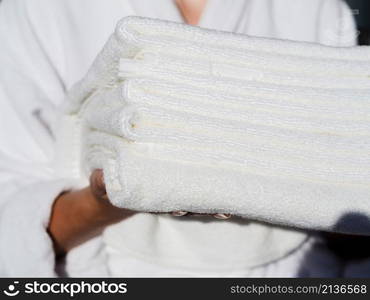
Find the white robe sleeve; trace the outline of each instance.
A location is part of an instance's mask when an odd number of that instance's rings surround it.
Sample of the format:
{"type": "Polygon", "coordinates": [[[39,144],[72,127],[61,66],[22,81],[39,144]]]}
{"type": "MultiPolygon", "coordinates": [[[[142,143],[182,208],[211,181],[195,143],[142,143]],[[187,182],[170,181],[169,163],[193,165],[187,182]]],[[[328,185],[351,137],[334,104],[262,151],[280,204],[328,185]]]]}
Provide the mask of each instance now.
{"type": "Polygon", "coordinates": [[[331,46],[340,47],[349,47],[357,44],[358,33],[352,11],[345,1],[341,0],[327,0],[325,1],[321,1],[318,9],[320,13],[317,20],[317,41],[320,43],[331,46]]]}
{"type": "MultiPolygon", "coordinates": [[[[44,49],[33,23],[26,0],[7,0],[0,4],[0,276],[55,276],[54,268],[55,260],[52,242],[46,230],[53,201],[62,191],[74,185],[67,180],[61,179],[54,173],[52,164],[53,150],[53,133],[50,126],[55,114],[55,106],[64,98],[64,88],[57,71],[44,49]]],[[[50,36],[50,43],[54,43],[56,37],[50,36]]]]}

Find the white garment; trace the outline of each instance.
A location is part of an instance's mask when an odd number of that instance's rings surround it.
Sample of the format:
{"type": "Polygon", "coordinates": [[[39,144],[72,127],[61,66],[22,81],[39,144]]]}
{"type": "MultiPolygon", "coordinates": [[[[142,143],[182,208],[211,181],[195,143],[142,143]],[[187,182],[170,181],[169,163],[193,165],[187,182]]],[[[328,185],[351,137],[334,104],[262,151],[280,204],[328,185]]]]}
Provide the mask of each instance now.
{"type": "MultiPolygon", "coordinates": [[[[150,256],[143,257],[114,246],[107,246],[107,252],[109,257],[108,266],[111,274],[115,277],[146,277],[149,275],[155,277],[338,277],[341,273],[341,263],[326,247],[324,241],[314,235],[308,239],[297,249],[292,251],[287,255],[269,263],[260,265],[253,267],[242,267],[236,262],[229,258],[227,267],[222,260],[215,264],[191,266],[183,266],[161,263],[159,268],[158,262],[150,260],[150,256]]],[[[367,274],[365,268],[362,268],[362,274],[367,274]]],[[[233,247],[234,251],[239,252],[238,247],[233,247]]],[[[359,272],[352,272],[359,275],[359,272]]]]}
{"type": "MultiPolygon", "coordinates": [[[[80,185],[62,179],[54,172],[52,162],[54,143],[51,133],[53,129],[47,126],[56,118],[56,106],[62,102],[67,90],[84,75],[98,52],[113,30],[117,21],[126,15],[139,15],[180,21],[180,15],[172,1],[162,0],[153,1],[85,0],[4,0],[0,6],[0,158],[0,274],[4,276],[55,276],[51,242],[45,230],[54,198],[67,187],[80,185]]],[[[261,36],[318,42],[339,46],[352,45],[355,40],[353,21],[347,8],[340,0],[306,0],[302,1],[282,0],[255,0],[245,1],[220,1],[210,1],[200,23],[204,27],[215,28],[261,36]],[[244,9],[233,5],[237,2],[244,5],[244,9]]],[[[148,256],[155,256],[159,242],[164,246],[181,239],[183,247],[179,255],[185,261],[197,262],[205,256],[199,254],[198,245],[206,245],[208,230],[202,231],[203,225],[196,220],[179,221],[171,217],[169,226],[161,226],[166,217],[150,216],[158,226],[147,227],[150,221],[137,227],[135,223],[146,215],[139,214],[130,219],[136,227],[121,223],[107,229],[104,235],[106,243],[123,237],[126,247],[139,254],[143,245],[150,245],[148,256]],[[184,222],[192,222],[197,229],[189,234],[180,230],[184,222]]],[[[98,237],[71,251],[67,258],[67,271],[73,276],[103,276],[109,274],[106,267],[115,262],[114,257],[107,262],[105,258],[107,254],[102,238],[98,237]]],[[[232,244],[238,243],[242,235],[230,225],[225,225],[225,234],[219,237],[217,247],[210,243],[203,253],[214,262],[223,261],[235,248],[229,249],[227,241],[234,236],[232,244]],[[220,249],[216,254],[208,249],[220,249]]],[[[277,268],[286,269],[285,276],[295,276],[302,260],[301,255],[291,256],[295,262],[288,265],[280,264],[277,268]]],[[[131,275],[136,267],[132,256],[125,256],[127,267],[115,274],[131,275]]],[[[274,276],[279,273],[272,263],[269,268],[262,267],[254,275],[274,276]]],[[[148,276],[156,274],[150,265],[140,265],[140,273],[148,276]]],[[[163,269],[162,275],[167,273],[159,260],[155,270],[163,269]]],[[[110,246],[112,250],[122,252],[127,250],[110,246]]],[[[248,236],[240,248],[248,245],[248,236]]],[[[192,270],[189,274],[197,275],[192,270]]]]}

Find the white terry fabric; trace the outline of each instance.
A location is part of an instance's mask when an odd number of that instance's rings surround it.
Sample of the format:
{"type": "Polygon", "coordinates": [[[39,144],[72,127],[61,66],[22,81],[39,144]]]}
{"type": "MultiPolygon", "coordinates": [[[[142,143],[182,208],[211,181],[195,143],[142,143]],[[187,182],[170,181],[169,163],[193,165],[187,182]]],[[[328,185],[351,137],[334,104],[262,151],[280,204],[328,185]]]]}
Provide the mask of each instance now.
{"type": "MultiPolygon", "coordinates": [[[[0,7],[0,38],[1,42],[0,61],[0,137],[0,275],[5,276],[56,276],[53,249],[45,228],[54,198],[64,189],[79,186],[75,182],[71,187],[69,178],[53,171],[51,163],[55,149],[54,141],[46,126],[56,120],[54,107],[63,101],[65,92],[73,83],[84,75],[119,19],[126,15],[140,15],[172,20],[181,21],[181,16],[171,0],[129,0],[125,1],[105,0],[76,1],[72,0],[39,1],[21,0],[2,0],[0,7]]],[[[146,215],[150,220],[155,219],[160,223],[155,227],[140,213],[130,219],[140,219],[140,223],[123,222],[107,229],[104,234],[105,242],[100,238],[75,248],[67,256],[67,274],[71,276],[92,276],[99,277],[112,275],[112,270],[106,270],[105,244],[119,237],[123,241],[119,246],[112,244],[115,249],[129,247],[132,253],[125,252],[123,269],[126,276],[138,271],[149,276],[160,273],[165,276],[169,274],[164,266],[168,261],[168,256],[155,265],[155,271],[148,267],[145,259],[140,259],[141,265],[136,264],[133,254],[152,258],[156,257],[159,243],[170,245],[175,241],[182,245],[170,254],[180,256],[190,269],[206,256],[211,262],[211,266],[238,255],[240,262],[229,269],[246,269],[244,252],[277,248],[281,243],[283,235],[271,240],[271,234],[275,235],[279,228],[263,226],[266,231],[257,233],[246,224],[242,226],[213,222],[186,227],[181,219],[166,219],[166,224],[159,222],[164,219],[162,215],[146,215]],[[233,247],[225,243],[222,234],[215,245],[209,238],[210,233],[225,225],[224,233],[233,247]],[[251,234],[266,242],[258,247],[250,248],[248,244],[251,234]],[[137,242],[146,242],[148,254],[144,255],[142,245],[137,242]],[[204,256],[199,256],[199,246],[204,247],[204,256]],[[182,250],[187,249],[189,256],[182,250]]],[[[210,0],[201,21],[201,26],[255,35],[310,41],[334,45],[352,45],[355,39],[353,23],[348,35],[335,34],[337,29],[342,34],[343,22],[337,23],[338,18],[344,16],[347,21],[353,22],[349,9],[339,0],[304,0],[300,1],[280,0],[210,0]]],[[[287,259],[264,265],[254,271],[253,276],[277,276],[283,272],[285,276],[298,276],[297,270],[303,264],[312,269],[316,276],[323,276],[322,271],[335,270],[335,266],[320,268],[333,258],[329,252],[318,264],[307,263],[302,246],[294,255],[289,252],[287,259]]],[[[118,268],[121,261],[108,255],[109,264],[118,268]]],[[[322,249],[315,249],[309,256],[322,257],[322,249]]],[[[174,265],[173,272],[181,273],[181,268],[174,265]]],[[[198,271],[190,270],[186,275],[195,276],[198,271]]],[[[290,234],[288,230],[283,237],[289,239],[290,234]]],[[[187,223],[194,223],[193,218],[187,218],[187,223]]],[[[225,270],[226,275],[232,273],[225,270]]],[[[338,274],[334,271],[330,276],[338,274]]]]}
{"type": "Polygon", "coordinates": [[[251,37],[197,28],[181,24],[142,18],[133,17],[122,20],[87,75],[70,93],[70,116],[85,121],[83,158],[89,172],[97,168],[103,168],[109,197],[115,205],[139,211],[162,212],[181,210],[204,213],[222,212],[266,222],[312,229],[334,230],[369,234],[359,228],[336,228],[336,223],[346,214],[359,212],[369,216],[370,206],[368,202],[370,173],[366,163],[370,162],[368,137],[370,132],[367,120],[370,112],[367,100],[370,96],[369,83],[370,52],[368,47],[337,48],[313,44],[251,37]]]}

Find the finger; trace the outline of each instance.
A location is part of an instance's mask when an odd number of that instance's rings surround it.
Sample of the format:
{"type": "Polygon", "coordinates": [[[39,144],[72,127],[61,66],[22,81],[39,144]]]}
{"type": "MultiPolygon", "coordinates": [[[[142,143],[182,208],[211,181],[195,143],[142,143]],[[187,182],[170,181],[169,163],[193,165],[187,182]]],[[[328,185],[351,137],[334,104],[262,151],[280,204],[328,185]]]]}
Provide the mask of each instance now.
{"type": "Polygon", "coordinates": [[[106,189],[104,181],[104,175],[102,170],[101,169],[97,169],[93,171],[90,177],[90,184],[93,192],[96,196],[101,197],[107,196],[106,195],[106,189]]]}
{"type": "Polygon", "coordinates": [[[170,215],[178,217],[184,216],[188,214],[188,212],[184,211],[175,211],[170,213],[172,214],[170,215]]]}
{"type": "Polygon", "coordinates": [[[221,213],[216,213],[218,214],[214,214],[213,217],[218,219],[225,220],[229,219],[231,218],[231,214],[221,213]]]}

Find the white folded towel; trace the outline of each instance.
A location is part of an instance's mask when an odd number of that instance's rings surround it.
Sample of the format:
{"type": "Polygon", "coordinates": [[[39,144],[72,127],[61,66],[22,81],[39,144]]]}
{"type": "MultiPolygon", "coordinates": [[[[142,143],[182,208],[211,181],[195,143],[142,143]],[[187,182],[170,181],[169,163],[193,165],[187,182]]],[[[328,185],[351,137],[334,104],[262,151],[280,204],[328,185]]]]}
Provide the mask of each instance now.
{"type": "MultiPolygon", "coordinates": [[[[272,223],[312,229],[337,230],[336,225],[346,214],[360,213],[370,217],[370,104],[370,52],[368,47],[336,48],[305,43],[258,38],[197,28],[181,24],[135,17],[122,20],[84,79],[71,90],[66,117],[71,122],[63,132],[62,139],[69,139],[68,148],[63,154],[70,162],[63,164],[79,175],[81,160],[87,175],[95,168],[103,169],[109,199],[117,206],[142,211],[164,212],[180,210],[205,213],[221,212],[272,223]],[[70,129],[76,125],[72,139],[70,129]]],[[[370,234],[366,230],[349,226],[338,231],[370,234]]]]}

